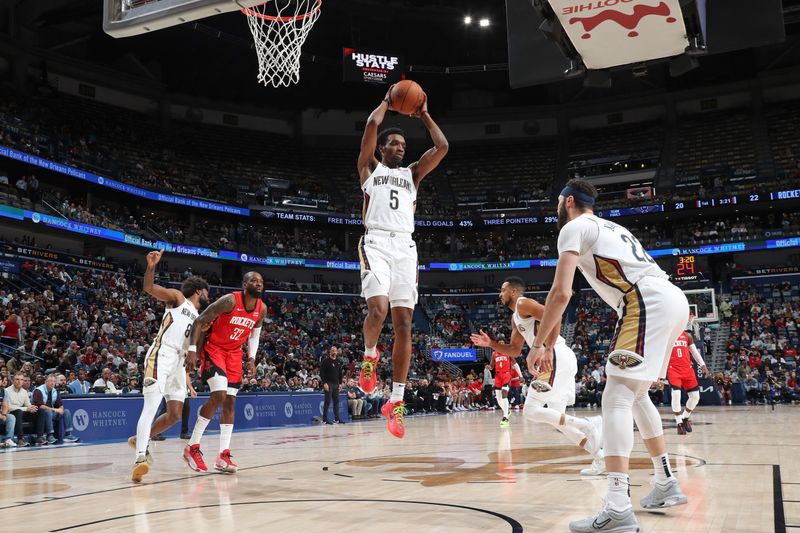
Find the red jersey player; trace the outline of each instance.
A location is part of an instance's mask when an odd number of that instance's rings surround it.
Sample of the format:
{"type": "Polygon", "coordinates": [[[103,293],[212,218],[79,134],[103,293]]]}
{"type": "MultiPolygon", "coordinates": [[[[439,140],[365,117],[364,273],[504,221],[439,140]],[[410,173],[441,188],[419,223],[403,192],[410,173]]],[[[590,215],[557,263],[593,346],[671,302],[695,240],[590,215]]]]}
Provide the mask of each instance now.
{"type": "Polygon", "coordinates": [[[511,368],[512,366],[511,359],[508,355],[497,352],[493,352],[490,368],[495,370],[495,394],[497,401],[503,412],[503,417],[500,424],[501,427],[509,427],[509,411],[508,392],[511,379],[511,368]]]}
{"type": "Polygon", "coordinates": [[[201,353],[201,367],[202,379],[208,383],[211,393],[209,400],[201,408],[189,443],[184,450],[183,456],[190,468],[196,471],[207,471],[200,449],[200,438],[221,404],[222,408],[220,419],[220,450],[214,466],[217,471],[234,473],[239,468],[231,461],[230,441],[233,428],[235,399],[242,380],[242,346],[248,344],[248,368],[250,375],[255,375],[255,359],[266,308],[262,302],[263,278],[256,272],[248,272],[243,279],[243,291],[225,295],[209,306],[194,322],[190,335],[190,343],[186,359],[187,372],[194,371],[197,353],[201,353]]]}
{"type": "Polygon", "coordinates": [[[689,418],[693,410],[699,402],[699,387],[696,375],[690,359],[690,354],[696,360],[702,371],[704,376],[708,376],[708,370],[701,355],[694,342],[692,335],[688,332],[683,332],[678,338],[674,345],[669,362],[667,377],[672,390],[671,405],[676,420],[678,434],[683,435],[692,430],[689,418]],[[685,389],[688,395],[685,411],[681,412],[681,389],[685,389]]]}

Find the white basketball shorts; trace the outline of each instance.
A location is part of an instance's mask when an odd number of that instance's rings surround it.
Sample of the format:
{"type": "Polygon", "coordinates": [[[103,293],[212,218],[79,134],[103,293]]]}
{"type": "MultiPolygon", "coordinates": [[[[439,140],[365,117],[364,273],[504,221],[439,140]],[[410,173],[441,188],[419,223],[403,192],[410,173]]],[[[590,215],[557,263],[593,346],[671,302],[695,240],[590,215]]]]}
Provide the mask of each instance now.
{"type": "Polygon", "coordinates": [[[418,299],[418,261],[416,244],[410,234],[372,230],[361,238],[359,245],[359,255],[361,266],[362,291],[361,296],[367,299],[377,296],[387,296],[391,306],[414,308],[418,299]]]}
{"type": "Polygon", "coordinates": [[[525,402],[532,401],[541,406],[547,404],[563,405],[564,407],[575,404],[575,377],[577,373],[577,359],[571,348],[564,343],[554,345],[553,371],[548,375],[543,374],[539,376],[539,380],[547,382],[552,388],[547,392],[539,392],[529,386],[525,402]]]}
{"type": "Polygon", "coordinates": [[[162,347],[146,361],[145,376],[143,387],[143,393],[147,394],[157,392],[168,401],[185,401],[187,390],[186,375],[184,365],[184,357],[172,350],[162,347]]]}
{"type": "Polygon", "coordinates": [[[665,377],[673,345],[686,326],[689,316],[689,306],[686,297],[682,291],[667,280],[651,276],[647,276],[638,282],[622,299],[621,307],[617,311],[619,317],[615,333],[609,348],[609,355],[606,367],[606,374],[627,378],[652,382],[665,377]]]}

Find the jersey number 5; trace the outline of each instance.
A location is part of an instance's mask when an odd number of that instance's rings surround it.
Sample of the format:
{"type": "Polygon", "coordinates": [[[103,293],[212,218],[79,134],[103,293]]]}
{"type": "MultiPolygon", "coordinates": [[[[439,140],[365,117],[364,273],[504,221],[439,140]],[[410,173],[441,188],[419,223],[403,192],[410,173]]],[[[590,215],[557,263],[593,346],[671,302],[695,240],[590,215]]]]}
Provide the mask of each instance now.
{"type": "Polygon", "coordinates": [[[398,191],[394,189],[393,188],[390,192],[390,208],[394,210],[398,210],[399,204],[398,191]]]}
{"type": "Polygon", "coordinates": [[[639,262],[644,262],[655,263],[655,261],[646,253],[641,245],[636,238],[626,234],[621,234],[620,236],[623,241],[630,245],[633,255],[639,262]]]}
{"type": "Polygon", "coordinates": [[[234,328],[233,332],[230,336],[230,340],[239,340],[245,331],[245,329],[241,328],[234,328]]]}

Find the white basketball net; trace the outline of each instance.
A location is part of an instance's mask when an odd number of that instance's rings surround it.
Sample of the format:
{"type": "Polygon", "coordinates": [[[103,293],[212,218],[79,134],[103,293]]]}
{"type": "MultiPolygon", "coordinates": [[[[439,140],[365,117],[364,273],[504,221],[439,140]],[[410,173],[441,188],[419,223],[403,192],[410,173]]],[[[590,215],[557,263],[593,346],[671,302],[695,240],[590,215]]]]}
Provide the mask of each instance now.
{"type": "Polygon", "coordinates": [[[258,81],[266,86],[278,87],[282,86],[286,87],[299,81],[301,48],[321,11],[321,0],[273,0],[255,7],[241,10],[247,15],[248,23],[254,38],[259,65],[258,81]]]}

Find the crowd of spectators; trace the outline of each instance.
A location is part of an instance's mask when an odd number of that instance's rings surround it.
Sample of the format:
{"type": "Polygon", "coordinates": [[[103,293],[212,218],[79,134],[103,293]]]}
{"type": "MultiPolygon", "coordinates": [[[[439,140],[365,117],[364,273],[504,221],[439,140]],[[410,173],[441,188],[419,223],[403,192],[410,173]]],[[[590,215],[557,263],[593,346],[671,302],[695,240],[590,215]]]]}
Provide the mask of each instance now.
{"type": "Polygon", "coordinates": [[[725,368],[713,376],[726,396],[726,401],[730,401],[730,391],[733,383],[743,383],[748,403],[792,403],[800,401],[800,388],[797,383],[798,346],[798,324],[800,320],[800,302],[798,298],[798,285],[789,281],[779,283],[765,284],[734,283],[731,296],[720,303],[720,311],[725,321],[730,324],[730,335],[727,341],[725,368]]]}

